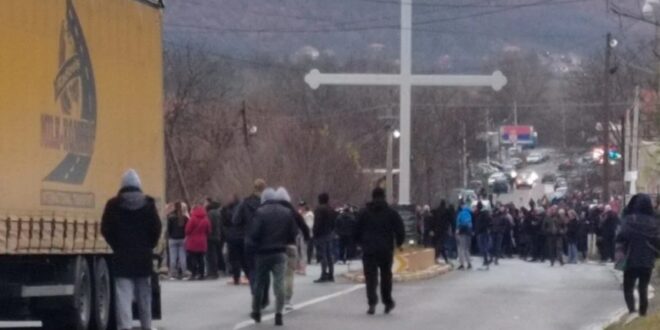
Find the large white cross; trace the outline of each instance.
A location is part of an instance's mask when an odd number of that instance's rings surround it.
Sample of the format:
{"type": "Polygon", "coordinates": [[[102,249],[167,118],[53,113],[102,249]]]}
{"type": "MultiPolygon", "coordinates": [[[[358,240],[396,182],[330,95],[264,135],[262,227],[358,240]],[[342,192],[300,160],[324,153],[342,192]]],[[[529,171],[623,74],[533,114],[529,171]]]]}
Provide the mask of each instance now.
{"type": "Polygon", "coordinates": [[[497,91],[506,85],[507,79],[499,70],[490,75],[412,75],[412,0],[401,0],[401,51],[400,60],[401,70],[400,74],[325,74],[315,69],[311,70],[305,77],[305,81],[312,89],[316,89],[321,85],[373,85],[400,86],[400,147],[399,164],[400,168],[399,179],[399,193],[398,200],[400,205],[410,205],[411,147],[411,86],[418,86],[489,86],[497,91]]]}

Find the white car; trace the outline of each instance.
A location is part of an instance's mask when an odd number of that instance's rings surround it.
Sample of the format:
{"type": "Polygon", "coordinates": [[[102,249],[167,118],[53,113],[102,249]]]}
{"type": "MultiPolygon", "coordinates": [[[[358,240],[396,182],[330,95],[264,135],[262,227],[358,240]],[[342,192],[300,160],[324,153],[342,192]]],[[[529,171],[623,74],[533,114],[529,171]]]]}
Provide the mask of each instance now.
{"type": "Polygon", "coordinates": [[[526,159],[528,164],[537,164],[542,162],[545,160],[545,156],[542,154],[538,152],[533,152],[529,154],[526,159]]]}

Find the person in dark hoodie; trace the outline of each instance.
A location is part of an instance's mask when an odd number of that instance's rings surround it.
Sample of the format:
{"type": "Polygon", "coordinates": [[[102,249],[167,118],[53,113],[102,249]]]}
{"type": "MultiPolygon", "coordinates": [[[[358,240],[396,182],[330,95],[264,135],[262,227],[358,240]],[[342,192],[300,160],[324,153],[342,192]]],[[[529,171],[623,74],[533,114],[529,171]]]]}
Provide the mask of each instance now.
{"type": "Polygon", "coordinates": [[[660,256],[660,234],[656,217],[650,197],[645,194],[638,194],[631,199],[624,211],[624,221],[616,239],[619,260],[625,256],[624,282],[623,287],[625,300],[630,313],[635,313],[635,301],[633,293],[635,284],[638,280],[639,308],[639,316],[645,316],[648,308],[648,286],[655,263],[655,259],[660,256]]]}
{"type": "Polygon", "coordinates": [[[435,259],[437,260],[441,255],[447,265],[453,266],[448,258],[445,246],[447,237],[451,226],[452,218],[447,207],[445,199],[440,202],[439,207],[432,212],[434,220],[431,227],[433,244],[435,251],[435,259]]]}
{"type": "Polygon", "coordinates": [[[208,237],[208,249],[207,253],[208,275],[207,277],[211,279],[216,279],[220,276],[219,272],[224,271],[225,267],[224,259],[222,251],[222,237],[221,214],[220,210],[221,204],[210,198],[207,198],[205,206],[211,226],[211,231],[208,237]]]}
{"type": "Polygon", "coordinates": [[[154,199],[141,191],[141,181],[136,171],[131,169],[124,173],[118,195],[107,202],[102,218],[101,227],[101,233],[113,251],[112,259],[112,267],[115,278],[115,305],[117,329],[132,329],[132,303],[134,299],[137,303],[140,321],[142,329],[151,329],[151,307],[152,291],[150,279],[153,272],[153,250],[157,245],[161,232],[162,227],[154,199]]]}
{"type": "Polygon", "coordinates": [[[185,277],[187,272],[187,255],[185,249],[185,226],[189,218],[187,205],[183,202],[180,201],[175,203],[173,212],[167,217],[167,232],[169,260],[169,271],[170,279],[180,279],[185,277]]]}
{"type": "Polygon", "coordinates": [[[233,224],[232,219],[238,206],[240,201],[237,195],[233,195],[231,198],[229,203],[221,210],[222,228],[222,232],[227,243],[228,251],[228,256],[232,278],[233,276],[234,285],[240,285],[241,273],[241,269],[247,278],[249,271],[247,260],[245,253],[245,249],[244,236],[241,228],[233,224]]]}
{"type": "Polygon", "coordinates": [[[395,247],[400,248],[404,241],[405,233],[403,221],[400,215],[388,205],[385,199],[385,191],[381,188],[375,188],[372,193],[372,201],[359,213],[355,231],[355,241],[362,247],[363,255],[363,270],[366,282],[368,303],[369,307],[367,313],[373,316],[378,300],[377,288],[378,284],[378,275],[380,271],[380,281],[381,297],[385,307],[385,314],[390,313],[395,307],[395,302],[392,297],[392,267],[395,247]]]}
{"type": "Polygon", "coordinates": [[[285,285],[285,276],[287,264],[286,246],[295,241],[298,231],[295,219],[294,210],[281,204],[277,199],[277,193],[271,188],[267,188],[262,195],[262,204],[255,213],[247,238],[254,249],[256,255],[255,290],[252,301],[252,311],[251,316],[255,322],[260,323],[263,298],[267,291],[271,274],[273,278],[273,286],[276,299],[275,325],[282,326],[283,322],[282,314],[286,298],[285,285]]]}
{"type": "Polygon", "coordinates": [[[474,218],[474,228],[480,252],[483,258],[483,269],[488,270],[491,259],[490,253],[491,237],[492,218],[489,211],[484,209],[482,202],[478,202],[474,218]]]}
{"type": "Polygon", "coordinates": [[[313,235],[317,250],[318,255],[320,256],[322,273],[321,277],[314,283],[334,282],[333,237],[335,228],[335,224],[337,216],[337,212],[329,206],[330,197],[327,193],[323,193],[318,196],[319,205],[314,212],[314,218],[313,235]]]}
{"type": "MultiPolygon", "coordinates": [[[[262,179],[256,179],[253,186],[254,187],[253,194],[245,198],[239,205],[233,215],[232,222],[235,227],[236,235],[242,239],[242,241],[237,240],[235,243],[244,245],[244,253],[248,270],[248,276],[250,283],[250,287],[254,296],[255,292],[254,279],[256,263],[256,257],[254,249],[246,238],[246,233],[248,232],[257,209],[258,209],[261,204],[261,195],[266,187],[266,182],[262,179]]],[[[269,303],[269,296],[266,292],[264,296],[263,307],[267,306],[269,303]]]]}

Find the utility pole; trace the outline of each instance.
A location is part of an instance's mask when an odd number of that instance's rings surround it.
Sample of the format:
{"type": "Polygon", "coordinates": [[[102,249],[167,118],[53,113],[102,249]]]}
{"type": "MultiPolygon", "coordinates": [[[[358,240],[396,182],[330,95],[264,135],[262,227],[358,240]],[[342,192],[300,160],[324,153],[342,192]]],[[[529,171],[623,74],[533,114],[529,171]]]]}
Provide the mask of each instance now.
{"type": "Polygon", "coordinates": [[[630,171],[634,172],[633,176],[630,183],[630,192],[631,196],[637,193],[636,185],[638,174],[639,144],[639,132],[640,90],[638,85],[635,90],[635,101],[633,111],[633,117],[631,125],[632,126],[631,133],[631,138],[632,142],[630,164],[630,171]]]}
{"type": "MultiPolygon", "coordinates": [[[[394,142],[393,129],[393,125],[388,123],[387,128],[387,142],[386,165],[386,196],[387,202],[392,206],[394,202],[393,183],[393,146],[394,142]]],[[[394,110],[391,106],[389,112],[390,118],[394,117],[394,110]]]]}
{"type": "Polygon", "coordinates": [[[246,115],[247,108],[246,110],[246,104],[245,99],[242,103],[241,111],[244,140],[245,145],[249,150],[249,130],[246,115]]]}
{"type": "Polygon", "coordinates": [[[463,186],[465,189],[468,185],[468,166],[467,161],[468,163],[467,146],[467,139],[466,124],[464,120],[462,123],[462,156],[463,182],[463,186]]]}
{"type": "Polygon", "coordinates": [[[608,33],[606,37],[606,48],[605,61],[604,76],[603,101],[603,145],[603,198],[602,203],[608,203],[610,198],[610,189],[609,185],[610,181],[610,166],[609,162],[610,142],[610,77],[612,48],[611,44],[613,39],[611,33],[608,33]]]}
{"type": "MultiPolygon", "coordinates": [[[[513,113],[514,111],[514,126],[516,127],[516,131],[517,133],[518,119],[518,115],[517,100],[514,100],[513,113]]],[[[513,145],[514,149],[517,153],[518,148],[517,137],[517,135],[515,140],[514,138],[513,145]]]]}
{"type": "Polygon", "coordinates": [[[486,161],[489,165],[491,163],[490,152],[490,110],[488,107],[486,110],[486,133],[485,137],[486,145],[486,161]]]}

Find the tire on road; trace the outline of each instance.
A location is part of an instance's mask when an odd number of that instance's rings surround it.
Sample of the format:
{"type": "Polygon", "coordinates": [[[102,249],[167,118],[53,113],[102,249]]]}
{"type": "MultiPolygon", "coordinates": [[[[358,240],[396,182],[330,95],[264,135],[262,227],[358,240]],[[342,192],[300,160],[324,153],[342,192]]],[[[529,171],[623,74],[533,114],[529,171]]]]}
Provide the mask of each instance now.
{"type": "Polygon", "coordinates": [[[62,304],[60,310],[51,312],[44,316],[43,321],[43,328],[50,330],[87,330],[90,328],[92,312],[93,296],[92,274],[90,265],[86,258],[78,256],[70,260],[69,275],[74,287],[74,293],[72,297],[68,297],[61,300],[62,304]]]}
{"type": "Polygon", "coordinates": [[[109,330],[114,323],[114,304],[113,293],[114,291],[112,277],[106,259],[103,257],[95,258],[93,270],[93,305],[91,322],[92,320],[92,329],[97,330],[109,330]]]}

